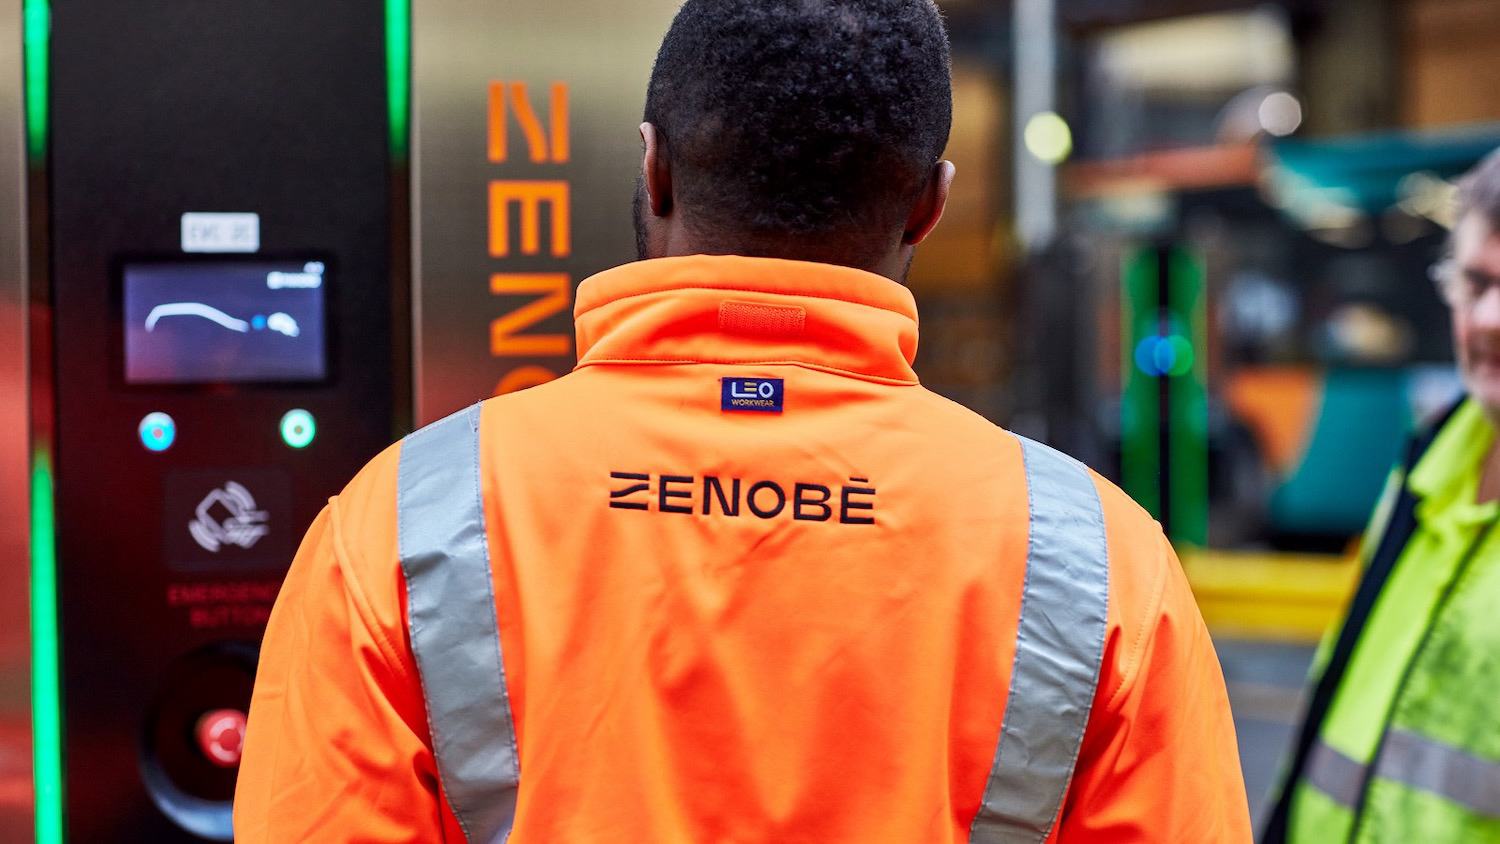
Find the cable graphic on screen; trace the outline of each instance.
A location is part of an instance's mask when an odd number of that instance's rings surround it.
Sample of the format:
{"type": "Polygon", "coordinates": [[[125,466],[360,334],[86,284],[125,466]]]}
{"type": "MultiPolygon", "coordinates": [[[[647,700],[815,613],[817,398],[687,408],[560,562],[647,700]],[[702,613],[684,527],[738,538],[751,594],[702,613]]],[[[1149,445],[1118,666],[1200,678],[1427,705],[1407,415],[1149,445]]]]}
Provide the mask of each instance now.
{"type": "MultiPolygon", "coordinates": [[[[171,316],[195,316],[208,319],[227,329],[242,333],[249,332],[251,323],[231,316],[213,307],[197,302],[179,302],[157,305],[151,310],[145,321],[146,331],[154,331],[156,324],[161,318],[171,316]]],[[[264,327],[290,337],[297,337],[300,333],[300,329],[294,318],[282,312],[277,312],[266,318],[257,317],[254,324],[257,329],[264,327]]]]}

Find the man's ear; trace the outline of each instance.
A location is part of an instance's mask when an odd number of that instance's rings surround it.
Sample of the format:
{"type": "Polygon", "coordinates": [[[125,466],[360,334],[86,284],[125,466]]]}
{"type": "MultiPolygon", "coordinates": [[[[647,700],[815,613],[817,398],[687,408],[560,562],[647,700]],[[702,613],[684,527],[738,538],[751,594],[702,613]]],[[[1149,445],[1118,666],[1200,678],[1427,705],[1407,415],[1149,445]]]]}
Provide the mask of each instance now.
{"type": "Polygon", "coordinates": [[[943,160],[936,163],[930,172],[927,182],[917,200],[907,220],[902,239],[903,245],[914,246],[926,238],[941,218],[948,198],[950,186],[955,173],[955,166],[949,161],[943,160]]]}
{"type": "Polygon", "coordinates": [[[650,210],[653,215],[659,217],[667,216],[673,208],[672,186],[669,156],[665,138],[652,123],[644,122],[639,128],[643,144],[643,159],[642,164],[643,182],[648,193],[650,210]]]}

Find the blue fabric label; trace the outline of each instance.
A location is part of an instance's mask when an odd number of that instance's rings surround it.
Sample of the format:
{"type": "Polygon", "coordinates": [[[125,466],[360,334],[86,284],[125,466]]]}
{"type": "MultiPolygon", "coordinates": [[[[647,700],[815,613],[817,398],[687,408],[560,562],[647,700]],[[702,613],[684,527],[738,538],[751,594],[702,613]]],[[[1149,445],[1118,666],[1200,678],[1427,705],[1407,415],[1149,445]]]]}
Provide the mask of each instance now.
{"type": "Polygon", "coordinates": [[[783,379],[759,378],[727,377],[721,379],[721,410],[726,411],[748,411],[782,413],[784,392],[783,379]]]}

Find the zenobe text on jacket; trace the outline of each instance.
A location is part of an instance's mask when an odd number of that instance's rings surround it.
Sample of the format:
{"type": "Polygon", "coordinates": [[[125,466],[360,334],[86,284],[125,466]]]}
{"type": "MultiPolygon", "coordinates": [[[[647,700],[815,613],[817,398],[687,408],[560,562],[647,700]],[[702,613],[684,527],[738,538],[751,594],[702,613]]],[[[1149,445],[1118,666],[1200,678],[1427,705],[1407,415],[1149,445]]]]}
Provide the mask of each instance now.
{"type": "Polygon", "coordinates": [[[867,478],[855,477],[835,486],[808,482],[779,483],[775,481],[703,476],[612,471],[608,506],[617,509],[739,517],[747,513],[761,519],[789,517],[796,520],[850,524],[874,524],[875,489],[867,478]]]}

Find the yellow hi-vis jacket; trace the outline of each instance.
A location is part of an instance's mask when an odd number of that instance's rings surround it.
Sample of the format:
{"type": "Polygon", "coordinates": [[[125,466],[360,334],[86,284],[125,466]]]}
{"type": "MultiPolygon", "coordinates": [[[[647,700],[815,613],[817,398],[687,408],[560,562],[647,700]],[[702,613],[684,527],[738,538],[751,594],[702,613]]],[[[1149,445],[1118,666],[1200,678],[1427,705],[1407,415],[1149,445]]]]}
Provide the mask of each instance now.
{"type": "Polygon", "coordinates": [[[1222,674],[1180,567],[1157,525],[1118,490],[1066,456],[1006,432],[920,386],[911,367],[918,334],[913,299],[901,284],[850,268],[765,259],[696,256],[634,263],[584,281],[575,306],[581,361],[569,376],[485,402],[415,433],[371,462],[311,526],[267,627],[234,812],[236,841],[788,842],[1248,842],[1248,813],[1222,674]]]}
{"type": "Polygon", "coordinates": [[[1500,579],[1500,501],[1478,501],[1483,465],[1496,433],[1478,402],[1465,398],[1436,427],[1418,436],[1392,478],[1363,545],[1365,572],[1343,622],[1329,631],[1315,663],[1307,716],[1288,767],[1288,780],[1267,826],[1266,844],[1340,842],[1500,842],[1500,729],[1496,729],[1495,702],[1500,685],[1500,629],[1495,622],[1500,579]]]}

